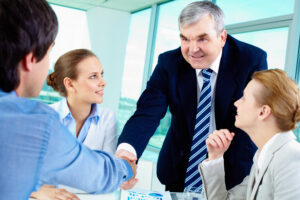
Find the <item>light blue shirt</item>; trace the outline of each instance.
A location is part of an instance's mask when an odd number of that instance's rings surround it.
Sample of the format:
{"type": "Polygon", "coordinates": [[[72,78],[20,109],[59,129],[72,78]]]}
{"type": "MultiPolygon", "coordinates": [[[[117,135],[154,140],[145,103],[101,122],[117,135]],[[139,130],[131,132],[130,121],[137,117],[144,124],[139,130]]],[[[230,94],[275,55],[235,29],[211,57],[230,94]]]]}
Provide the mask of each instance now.
{"type": "Polygon", "coordinates": [[[129,180],[133,175],[131,167],[125,160],[119,159],[107,153],[100,151],[93,151],[78,142],[60,122],[58,114],[48,106],[40,102],[18,97],[15,92],[7,93],[0,90],[0,172],[0,199],[28,199],[32,191],[36,190],[42,184],[50,184],[54,185],[61,184],[77,188],[92,193],[106,193],[114,191],[125,181],[129,180]]]}
{"type": "MultiPolygon", "coordinates": [[[[90,148],[94,150],[100,150],[105,151],[109,153],[115,153],[116,149],[117,137],[117,121],[115,113],[111,110],[107,108],[100,107],[100,105],[96,104],[92,104],[91,112],[84,123],[81,129],[77,139],[79,142],[84,144],[90,148]]],[[[76,139],[76,126],[75,121],[70,111],[66,98],[63,98],[62,100],[51,105],[50,106],[58,112],[61,122],[65,125],[76,139]]]]}

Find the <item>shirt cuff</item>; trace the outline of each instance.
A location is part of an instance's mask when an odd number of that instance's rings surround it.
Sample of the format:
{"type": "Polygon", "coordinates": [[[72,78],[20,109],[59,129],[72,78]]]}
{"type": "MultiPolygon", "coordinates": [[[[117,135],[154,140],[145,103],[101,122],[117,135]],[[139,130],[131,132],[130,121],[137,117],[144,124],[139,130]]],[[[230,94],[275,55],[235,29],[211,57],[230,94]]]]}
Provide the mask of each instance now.
{"type": "Polygon", "coordinates": [[[208,167],[212,167],[218,164],[219,164],[224,161],[223,155],[222,157],[216,158],[218,159],[211,160],[205,159],[207,160],[202,161],[202,163],[201,163],[203,167],[207,168],[208,167]]]}
{"type": "Polygon", "coordinates": [[[136,156],[137,156],[136,152],[133,146],[128,143],[122,143],[118,145],[117,150],[117,151],[121,149],[129,151],[131,153],[132,153],[136,156]]]}
{"type": "Polygon", "coordinates": [[[134,176],[133,171],[130,165],[127,161],[122,159],[123,163],[124,162],[127,169],[128,174],[126,174],[128,175],[123,177],[124,181],[126,181],[130,180],[133,176],[133,174],[134,176]]]}

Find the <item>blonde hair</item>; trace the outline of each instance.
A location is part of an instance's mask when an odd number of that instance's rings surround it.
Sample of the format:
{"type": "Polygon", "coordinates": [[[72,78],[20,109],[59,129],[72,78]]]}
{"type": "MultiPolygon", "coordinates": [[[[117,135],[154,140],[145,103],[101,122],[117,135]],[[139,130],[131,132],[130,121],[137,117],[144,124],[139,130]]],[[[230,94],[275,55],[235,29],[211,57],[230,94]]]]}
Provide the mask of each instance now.
{"type": "Polygon", "coordinates": [[[297,124],[300,120],[300,94],[298,86],[293,80],[289,78],[287,74],[283,70],[277,69],[272,69],[256,72],[254,73],[252,78],[258,81],[263,85],[265,89],[259,94],[255,95],[257,102],[261,105],[267,105],[271,107],[273,115],[274,115],[277,123],[278,128],[282,131],[294,130],[297,126],[297,124]]]}
{"type": "Polygon", "coordinates": [[[92,56],[97,57],[94,53],[89,50],[85,49],[77,49],[68,52],[64,54],[56,61],[54,69],[54,72],[50,73],[47,78],[47,85],[51,86],[55,91],[59,92],[61,96],[67,96],[66,89],[64,83],[64,78],[68,77],[71,79],[76,80],[78,75],[77,68],[76,66],[82,61],[87,58],[92,56]]]}

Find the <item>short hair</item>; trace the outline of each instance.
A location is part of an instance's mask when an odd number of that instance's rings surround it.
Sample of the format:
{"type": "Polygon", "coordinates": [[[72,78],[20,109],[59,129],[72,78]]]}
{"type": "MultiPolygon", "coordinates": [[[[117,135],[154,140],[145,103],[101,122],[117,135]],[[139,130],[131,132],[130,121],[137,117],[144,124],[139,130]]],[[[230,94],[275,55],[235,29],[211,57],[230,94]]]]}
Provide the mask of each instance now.
{"type": "Polygon", "coordinates": [[[223,12],[218,6],[213,3],[209,1],[197,1],[189,4],[182,10],[178,20],[180,26],[186,26],[196,22],[197,21],[201,18],[207,15],[211,16],[214,20],[216,33],[219,35],[224,29],[224,16],[223,12]]]}
{"type": "Polygon", "coordinates": [[[259,94],[255,93],[255,98],[259,105],[267,105],[271,107],[272,112],[275,117],[278,128],[282,131],[294,130],[297,126],[297,124],[300,120],[300,94],[298,86],[293,80],[289,78],[287,74],[283,70],[277,69],[273,69],[269,70],[266,70],[253,73],[253,79],[261,83],[265,88],[259,94]]]}
{"type": "Polygon", "coordinates": [[[3,91],[8,92],[15,90],[18,86],[20,82],[19,72],[18,67],[19,63],[29,52],[33,52],[33,56],[39,61],[45,56],[51,44],[53,43],[58,31],[58,23],[57,18],[53,10],[45,0],[1,0],[0,3],[0,74],[0,87],[3,91]]]}
{"type": "Polygon", "coordinates": [[[89,50],[85,49],[77,49],[68,52],[62,55],[56,62],[54,67],[54,71],[48,75],[47,80],[47,85],[51,86],[55,91],[59,92],[60,95],[66,97],[67,95],[66,89],[64,83],[64,78],[68,77],[69,78],[73,80],[77,80],[78,74],[77,66],[80,62],[89,57],[97,57],[94,53],[89,50]]]}

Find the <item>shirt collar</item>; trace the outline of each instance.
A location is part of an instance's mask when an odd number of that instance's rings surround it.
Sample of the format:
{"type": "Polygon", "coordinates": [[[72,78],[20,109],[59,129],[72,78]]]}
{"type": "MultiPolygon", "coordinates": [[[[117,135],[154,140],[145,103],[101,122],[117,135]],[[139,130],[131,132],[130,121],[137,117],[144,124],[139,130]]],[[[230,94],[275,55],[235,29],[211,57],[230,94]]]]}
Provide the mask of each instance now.
{"type": "Polygon", "coordinates": [[[273,143],[277,140],[281,140],[282,137],[285,137],[285,135],[293,131],[289,131],[285,132],[280,132],[276,134],[267,141],[263,147],[261,151],[258,150],[255,155],[254,158],[254,162],[255,162],[257,166],[256,166],[259,170],[261,169],[266,156],[268,153],[273,143]]]}
{"type": "MultiPolygon", "coordinates": [[[[63,120],[69,118],[73,118],[71,114],[70,110],[67,103],[67,99],[65,97],[62,101],[61,107],[59,108],[61,112],[59,112],[60,118],[63,120]]],[[[97,104],[92,104],[91,112],[90,113],[87,119],[90,119],[95,120],[96,123],[98,123],[100,117],[99,110],[97,104]]]]}
{"type": "Polygon", "coordinates": [[[13,96],[18,97],[18,96],[14,90],[10,92],[6,92],[0,89],[0,97],[8,95],[12,95],[13,96]]]}
{"type": "MultiPolygon", "coordinates": [[[[214,62],[212,64],[209,68],[216,74],[218,74],[218,72],[220,64],[222,53],[222,49],[221,51],[214,62]]],[[[199,73],[203,70],[201,69],[196,69],[196,74],[199,75],[199,73]]]]}

